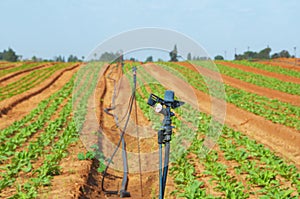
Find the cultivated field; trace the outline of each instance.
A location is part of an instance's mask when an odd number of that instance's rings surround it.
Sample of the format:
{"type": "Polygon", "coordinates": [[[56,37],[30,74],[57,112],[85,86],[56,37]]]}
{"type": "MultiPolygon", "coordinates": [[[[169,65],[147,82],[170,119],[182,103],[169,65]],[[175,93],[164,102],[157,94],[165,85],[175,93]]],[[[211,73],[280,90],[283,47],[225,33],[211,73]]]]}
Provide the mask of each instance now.
{"type": "MultiPolygon", "coordinates": [[[[105,113],[104,109],[111,106],[116,81],[123,81],[118,86],[118,94],[117,103],[123,102],[126,107],[131,94],[132,82],[132,67],[137,66],[137,77],[136,106],[131,114],[135,124],[152,127],[151,136],[142,138],[143,132],[133,126],[129,127],[125,135],[127,151],[139,154],[146,154],[158,148],[156,133],[161,124],[161,118],[152,114],[153,110],[146,103],[151,92],[163,97],[166,89],[174,90],[176,96],[187,103],[174,111],[176,116],[172,119],[175,127],[171,143],[171,161],[166,190],[166,198],[300,198],[300,65],[293,59],[282,59],[278,60],[253,62],[245,61],[215,61],[218,71],[208,61],[182,62],[159,62],[151,63],[125,62],[123,67],[119,64],[111,64],[94,62],[90,63],[20,62],[16,63],[0,62],[0,198],[119,198],[115,196],[106,196],[101,188],[103,166],[110,157],[102,157],[100,162],[94,152],[87,152],[87,144],[98,139],[98,137],[83,126],[94,113],[97,119],[94,125],[102,127],[101,134],[117,145],[121,134],[115,124],[115,118],[105,113]],[[222,104],[226,106],[225,113],[218,114],[222,104]],[[220,133],[214,134],[214,128],[222,129],[220,133]],[[189,92],[194,94],[196,101],[191,98],[189,92]],[[95,106],[87,107],[91,102],[95,102],[95,106]],[[216,78],[220,73],[222,82],[216,78]],[[188,147],[183,146],[185,141],[189,143],[188,147]],[[226,95],[221,95],[223,88],[226,95]],[[218,109],[213,110],[212,105],[218,109]]],[[[129,168],[140,168],[142,174],[129,169],[129,177],[128,190],[133,198],[158,198],[158,171],[147,170],[150,164],[156,164],[155,160],[142,156],[140,160],[129,156],[129,168]]],[[[110,168],[104,186],[108,190],[120,189],[122,172],[110,168]]],[[[110,154],[110,149],[103,143],[97,142],[101,154],[110,154]]]]}

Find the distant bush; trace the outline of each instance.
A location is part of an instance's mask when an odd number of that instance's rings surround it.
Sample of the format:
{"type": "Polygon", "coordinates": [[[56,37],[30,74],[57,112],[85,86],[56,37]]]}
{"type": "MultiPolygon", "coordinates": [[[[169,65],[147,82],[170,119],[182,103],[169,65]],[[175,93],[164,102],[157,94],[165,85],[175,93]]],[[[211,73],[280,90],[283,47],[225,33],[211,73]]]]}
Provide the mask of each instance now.
{"type": "Polygon", "coordinates": [[[224,60],[224,57],[220,55],[218,55],[213,58],[216,60],[224,60]]]}

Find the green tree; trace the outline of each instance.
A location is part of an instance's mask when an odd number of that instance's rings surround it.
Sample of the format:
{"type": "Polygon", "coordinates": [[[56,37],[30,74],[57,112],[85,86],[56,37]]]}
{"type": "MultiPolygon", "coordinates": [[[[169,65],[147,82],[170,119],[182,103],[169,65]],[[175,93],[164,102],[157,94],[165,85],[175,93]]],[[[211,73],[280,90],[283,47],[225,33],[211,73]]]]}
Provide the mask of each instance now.
{"type": "Polygon", "coordinates": [[[272,55],[271,56],[272,59],[279,58],[290,58],[291,56],[287,50],[282,50],[281,52],[277,53],[275,53],[272,55]]]}
{"type": "Polygon", "coordinates": [[[57,62],[65,62],[65,58],[63,56],[59,55],[58,57],[54,57],[54,60],[57,62]]]}
{"type": "Polygon", "coordinates": [[[249,60],[257,58],[258,53],[256,52],[250,51],[246,51],[244,54],[244,59],[248,59],[249,60]]]}
{"type": "Polygon", "coordinates": [[[39,59],[35,56],[34,56],[30,59],[34,62],[37,62],[38,60],[39,59]]]}
{"type": "Polygon", "coordinates": [[[216,60],[224,60],[224,57],[220,55],[218,55],[213,58],[216,60]]]}
{"type": "Polygon", "coordinates": [[[270,59],[270,56],[271,48],[268,47],[264,49],[259,52],[257,56],[258,59],[270,59]]]}
{"type": "Polygon", "coordinates": [[[271,57],[271,59],[279,58],[280,57],[279,53],[274,53],[271,57]]]}
{"type": "Polygon", "coordinates": [[[77,57],[71,54],[68,58],[67,61],[70,62],[76,62],[80,61],[77,57]]]}
{"type": "Polygon", "coordinates": [[[145,62],[153,62],[153,58],[154,57],[150,56],[146,58],[145,62]]]}
{"type": "Polygon", "coordinates": [[[188,61],[192,60],[192,57],[190,51],[187,55],[187,60],[190,60],[188,61]]]}
{"type": "Polygon", "coordinates": [[[16,62],[18,59],[18,57],[14,51],[10,48],[7,49],[9,50],[4,50],[2,54],[2,59],[8,61],[12,62],[16,62]]]}
{"type": "Polygon", "coordinates": [[[101,53],[100,60],[101,61],[105,61],[110,62],[116,59],[116,55],[114,53],[110,52],[106,52],[102,54],[101,53]]]}
{"type": "Polygon", "coordinates": [[[291,57],[288,51],[286,50],[282,50],[279,54],[280,57],[285,58],[290,58],[291,57]]]}
{"type": "Polygon", "coordinates": [[[111,52],[103,52],[105,53],[101,54],[100,59],[100,61],[111,62],[122,62],[123,60],[123,55],[121,51],[115,53],[111,52]]]}
{"type": "Polygon", "coordinates": [[[177,56],[177,47],[175,43],[174,49],[169,53],[170,57],[170,61],[173,62],[177,62],[178,61],[177,56]]]}

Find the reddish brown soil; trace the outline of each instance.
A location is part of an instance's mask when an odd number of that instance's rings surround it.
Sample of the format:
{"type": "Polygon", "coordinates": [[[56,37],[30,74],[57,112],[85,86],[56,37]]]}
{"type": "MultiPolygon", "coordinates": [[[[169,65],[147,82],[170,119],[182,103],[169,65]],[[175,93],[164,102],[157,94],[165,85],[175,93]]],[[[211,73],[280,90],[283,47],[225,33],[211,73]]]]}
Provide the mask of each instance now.
{"type": "Polygon", "coordinates": [[[47,63],[45,64],[44,64],[28,69],[20,71],[14,72],[16,73],[11,73],[5,76],[0,78],[0,86],[4,86],[12,82],[18,81],[18,80],[24,76],[26,76],[29,72],[43,68],[48,67],[50,67],[56,64],[54,63],[47,63]]]}
{"type": "Polygon", "coordinates": [[[80,139],[77,142],[68,147],[68,152],[69,152],[68,156],[61,161],[60,165],[62,169],[60,175],[55,176],[51,181],[51,187],[45,187],[40,190],[39,198],[51,199],[55,198],[60,199],[60,198],[69,199],[79,198],[80,189],[86,182],[87,177],[88,179],[88,174],[92,165],[92,160],[85,160],[79,161],[77,155],[80,153],[86,153],[86,149],[82,143],[80,139]]]}
{"type": "Polygon", "coordinates": [[[298,71],[300,71],[300,59],[298,58],[297,58],[296,62],[294,58],[280,58],[278,59],[273,59],[269,61],[260,61],[260,63],[265,64],[271,65],[274,66],[278,66],[284,68],[293,70],[298,71]]]}
{"type": "Polygon", "coordinates": [[[284,68],[297,71],[300,71],[300,66],[296,65],[298,66],[296,66],[292,64],[283,63],[279,62],[272,62],[260,61],[259,63],[270,65],[274,66],[278,66],[284,68]]]}
{"type": "Polygon", "coordinates": [[[8,63],[4,63],[0,65],[0,70],[3,70],[11,68],[20,66],[22,64],[20,63],[14,63],[14,64],[7,62],[8,63]]]}
{"type": "Polygon", "coordinates": [[[31,64],[35,62],[31,62],[29,61],[27,62],[15,62],[17,63],[7,62],[6,64],[2,64],[0,67],[0,71],[3,70],[9,69],[11,68],[18,67],[24,64],[31,64]]]}
{"type": "MultiPolygon", "coordinates": [[[[62,174],[53,178],[51,187],[41,189],[40,198],[118,198],[120,197],[105,195],[101,189],[102,174],[97,171],[98,164],[97,160],[89,161],[79,161],[76,155],[80,152],[87,152],[84,145],[80,140],[68,149],[70,155],[61,162],[62,170],[62,174]]],[[[225,123],[229,126],[244,133],[250,137],[255,139],[269,147],[278,154],[292,161],[300,168],[300,134],[296,130],[280,125],[275,124],[263,118],[242,110],[231,104],[227,104],[227,110],[225,123]]],[[[211,113],[211,100],[215,100],[218,105],[218,100],[213,99],[206,94],[193,89],[191,94],[186,89],[189,85],[156,65],[150,64],[146,64],[145,69],[155,78],[165,86],[173,89],[175,93],[186,98],[187,102],[198,108],[189,96],[195,93],[198,100],[200,110],[206,113],[211,113]]],[[[65,72],[47,88],[14,106],[5,114],[0,119],[0,129],[6,127],[16,120],[20,119],[31,111],[39,102],[58,90],[67,82],[78,68],[65,72]]],[[[115,144],[119,139],[119,131],[115,131],[111,128],[115,123],[114,118],[104,113],[103,109],[110,106],[113,88],[113,82],[107,78],[102,77],[99,82],[95,96],[96,100],[95,107],[90,107],[96,109],[99,122],[106,135],[115,144]]],[[[129,173],[129,179],[128,190],[131,194],[132,198],[157,198],[158,186],[158,172],[142,173],[142,188],[139,174],[129,173]]],[[[105,183],[105,188],[110,190],[121,189],[122,173],[109,168],[105,183]]],[[[125,135],[128,149],[137,152],[138,140],[130,135],[125,135]]],[[[130,94],[130,87],[128,82],[124,81],[120,87],[120,93],[124,94],[120,96],[120,100],[126,100],[130,94]]],[[[106,75],[112,71],[112,78],[119,79],[122,74],[120,68],[113,70],[109,67],[101,71],[106,75]]],[[[143,116],[141,110],[137,107],[137,112],[140,124],[149,122],[143,116]]],[[[20,98],[5,100],[5,103],[0,103],[0,107],[5,107],[20,98]]],[[[172,179],[168,178],[167,186],[167,193],[174,187],[172,179]]],[[[151,150],[149,144],[139,141],[145,151],[151,150]]],[[[44,82],[44,86],[51,82],[51,79],[55,79],[57,72],[44,82]]],[[[151,160],[142,160],[142,165],[150,164],[151,160]]],[[[44,87],[40,86],[29,91],[33,92],[44,87]]],[[[19,96],[25,98],[27,93],[19,96]]],[[[233,82],[229,78],[224,81],[233,82]]],[[[104,145],[102,150],[108,150],[104,145]]],[[[222,120],[217,115],[217,119],[222,120]]],[[[241,82],[235,82],[236,85],[241,82]]]]}
{"type": "MultiPolygon", "coordinates": [[[[91,166],[92,162],[87,160],[85,161],[79,161],[76,155],[80,152],[87,152],[80,140],[68,147],[69,155],[61,162],[62,172],[60,175],[54,177],[52,181],[52,186],[48,188],[46,187],[42,188],[40,194],[39,198],[77,198],[79,194],[79,189],[84,184],[91,166]]],[[[13,122],[20,119],[26,115],[42,100],[48,98],[52,94],[62,88],[71,78],[75,72],[79,69],[79,65],[74,65],[70,67],[69,66],[69,70],[63,70],[59,71],[52,75],[49,79],[44,82],[44,85],[46,85],[56,79],[53,83],[44,90],[36,95],[34,95],[28,100],[22,102],[18,104],[14,107],[5,115],[0,119],[0,129],[5,128],[13,122]]],[[[32,90],[40,90],[43,86],[42,85],[32,90]]],[[[25,93],[19,98],[26,97],[29,93],[25,93]]],[[[30,93],[31,91],[27,91],[30,93]]]]}
{"type": "Polygon", "coordinates": [[[297,65],[297,66],[291,64],[276,62],[260,62],[260,63],[274,66],[278,66],[284,68],[296,71],[300,71],[300,66],[297,65]]]}
{"type": "MultiPolygon", "coordinates": [[[[15,151],[18,152],[25,150],[26,151],[29,149],[27,148],[30,143],[31,142],[35,142],[42,133],[44,133],[46,128],[47,128],[48,124],[46,123],[43,128],[31,135],[24,143],[19,145],[16,149],[15,151]]],[[[11,186],[12,187],[6,187],[5,189],[1,190],[1,194],[0,197],[8,198],[15,194],[16,194],[17,191],[15,187],[11,186]]],[[[21,171],[17,177],[15,182],[21,182],[25,181],[34,176],[34,174],[30,173],[25,173],[21,171]]],[[[66,105],[67,101],[66,98],[59,106],[57,111],[52,115],[50,120],[54,120],[58,118],[60,110],[66,105]]],[[[34,161],[30,162],[32,163],[33,170],[43,165],[44,161],[44,158],[40,156],[39,158],[34,161]]],[[[11,157],[6,160],[4,164],[10,164],[13,157],[11,157]]],[[[47,151],[51,150],[51,146],[48,145],[42,150],[47,151]]],[[[55,142],[59,138],[60,134],[64,131],[59,131],[57,137],[56,135],[55,142]]]]}
{"type": "MultiPolygon", "coordinates": [[[[104,113],[103,109],[111,106],[112,94],[114,86],[114,82],[106,76],[111,73],[110,77],[117,80],[121,78],[122,74],[121,68],[116,68],[111,65],[105,73],[106,78],[103,77],[100,81],[99,88],[103,93],[99,94],[101,103],[98,112],[100,116],[100,124],[104,132],[104,136],[108,138],[111,142],[116,144],[119,140],[120,136],[118,131],[110,128],[115,125],[114,118],[104,113]]],[[[150,198],[153,190],[155,191],[156,185],[155,183],[158,182],[157,172],[142,173],[142,183],[140,178],[140,174],[131,173],[129,172],[129,181],[127,190],[131,193],[131,198],[150,198]]],[[[101,188],[102,174],[96,171],[97,163],[95,159],[93,165],[89,174],[86,185],[81,188],[81,194],[80,198],[119,198],[114,195],[106,195],[101,188]]],[[[108,175],[105,179],[104,188],[110,190],[116,190],[120,189],[121,185],[122,177],[122,172],[110,168],[108,171],[108,175]]],[[[121,84],[119,90],[120,95],[118,98],[119,101],[124,101],[125,104],[128,104],[129,97],[131,92],[130,87],[128,81],[123,80],[121,84]]],[[[137,139],[129,135],[125,135],[125,139],[127,144],[127,147],[134,151],[137,151],[137,139]]],[[[103,153],[106,154],[106,150],[110,150],[106,143],[102,143],[101,145],[103,153]]],[[[137,110],[139,119],[139,123],[144,122],[140,118],[140,110],[137,110]]],[[[144,146],[143,150],[147,150],[144,146]]],[[[147,164],[147,162],[145,163],[142,162],[142,164],[147,164]]],[[[133,164],[130,161],[129,164],[133,164]]],[[[113,161],[117,161],[116,159],[113,161]]]]}
{"type": "MultiPolygon", "coordinates": [[[[237,88],[253,93],[270,98],[271,99],[277,99],[280,101],[289,103],[296,106],[300,106],[300,96],[290,94],[275,90],[263,87],[258,86],[250,83],[245,82],[235,78],[222,74],[222,78],[225,84],[227,84],[233,87],[237,88]]],[[[195,71],[198,72],[200,71],[201,75],[213,78],[217,77],[217,73],[208,69],[201,67],[197,67],[198,71],[196,69],[193,65],[190,64],[185,62],[178,63],[195,71]]]]}
{"type": "MultiPolygon", "coordinates": [[[[300,154],[299,149],[300,140],[299,133],[293,129],[280,125],[276,125],[269,121],[248,112],[240,109],[231,104],[227,104],[226,124],[235,129],[243,132],[274,150],[280,155],[287,158],[295,163],[299,167],[300,154]]],[[[102,175],[96,171],[99,163],[94,159],[93,162],[89,168],[89,175],[85,173],[88,169],[79,171],[80,175],[79,179],[86,178],[86,181],[81,181],[81,185],[74,181],[66,185],[67,189],[62,190],[63,193],[68,193],[68,196],[59,194],[59,196],[63,196],[67,198],[77,197],[82,198],[119,198],[116,196],[105,195],[101,189],[101,185],[102,175]],[[76,190],[74,191],[67,191],[69,190],[76,190]]],[[[110,128],[115,124],[113,118],[103,112],[103,109],[110,106],[113,87],[113,82],[106,78],[101,78],[96,97],[96,99],[100,99],[100,105],[96,112],[101,122],[100,123],[105,132],[105,135],[115,144],[119,138],[119,132],[114,131],[110,128]]],[[[131,198],[150,198],[157,195],[158,180],[157,176],[157,172],[151,172],[147,173],[142,173],[142,190],[141,192],[140,174],[129,174],[129,179],[128,190],[132,196],[131,198]]],[[[145,68],[148,69],[148,72],[161,82],[165,86],[175,88],[175,93],[181,93],[180,95],[186,95],[185,91],[186,85],[182,82],[178,83],[177,79],[167,72],[158,67],[151,65],[151,69],[146,64],[145,68]],[[161,77],[170,77],[166,79],[161,77]]],[[[108,177],[105,182],[105,188],[111,190],[119,189],[121,185],[122,173],[112,169],[108,169],[108,177]]],[[[210,96],[198,91],[194,90],[200,102],[200,110],[210,114],[211,111],[211,101],[210,96]]],[[[130,91],[128,82],[123,82],[120,88],[125,95],[121,96],[124,100],[128,98],[130,91]]],[[[137,146],[137,140],[126,134],[125,139],[129,148],[133,145],[137,146]]],[[[116,70],[111,75],[116,79],[120,78],[121,74],[120,70],[116,70]]],[[[174,186],[172,180],[168,179],[167,190],[172,190],[174,186]]],[[[141,123],[147,123],[147,119],[141,119],[141,123]]],[[[137,110],[139,118],[142,114],[140,110],[137,110]]],[[[131,147],[134,152],[138,149],[131,147]]],[[[212,189],[210,193],[215,193],[212,189]]],[[[51,192],[57,194],[59,192],[51,192]]],[[[103,150],[106,150],[104,145],[103,150]]],[[[107,74],[109,70],[104,73],[107,74]]]]}
{"type": "MultiPolygon", "coordinates": [[[[276,153],[281,156],[291,161],[300,169],[300,133],[296,130],[279,124],[275,124],[268,120],[264,118],[238,108],[234,104],[226,103],[226,113],[225,124],[234,129],[243,133],[270,148],[276,153]]],[[[187,93],[187,88],[190,86],[182,80],[178,78],[166,71],[160,67],[153,64],[145,64],[145,69],[165,87],[172,87],[175,92],[179,96],[184,96],[188,97],[194,95],[191,93],[187,93]]],[[[200,110],[208,114],[212,113],[211,112],[211,101],[214,100],[219,101],[204,93],[194,89],[194,92],[200,100],[199,107],[200,110]]],[[[196,104],[189,102],[193,105],[196,104]]]]}
{"type": "Polygon", "coordinates": [[[295,83],[300,84],[300,78],[298,78],[281,74],[276,73],[267,71],[252,67],[242,65],[238,64],[236,64],[229,62],[218,61],[217,63],[234,68],[240,69],[247,72],[251,72],[257,74],[278,79],[282,81],[288,82],[292,82],[295,83]]]}
{"type": "Polygon", "coordinates": [[[35,87],[26,92],[8,99],[0,102],[0,130],[10,125],[15,121],[19,120],[26,115],[33,109],[35,108],[40,101],[47,98],[52,94],[57,91],[61,88],[69,81],[72,76],[78,69],[80,65],[76,64],[66,69],[61,70],[56,72],[41,85],[35,87]]]}
{"type": "MultiPolygon", "coordinates": [[[[85,137],[81,136],[79,140],[70,147],[68,148],[69,156],[61,161],[60,165],[62,168],[62,173],[59,175],[54,177],[51,181],[51,186],[48,188],[44,188],[40,193],[40,198],[54,198],[64,198],[69,199],[81,197],[83,190],[87,185],[87,180],[89,179],[90,173],[93,169],[97,169],[95,163],[91,160],[85,160],[83,161],[78,159],[77,155],[80,153],[86,153],[87,149],[83,142],[82,142],[85,137]]],[[[93,117],[94,111],[95,106],[90,106],[88,112],[87,110],[88,118],[93,117]]],[[[102,91],[99,89],[97,89],[97,93],[95,95],[98,100],[99,95],[100,97],[102,91]]],[[[95,99],[93,94],[89,100],[89,104],[92,104],[95,99]]],[[[89,133],[88,136],[89,139],[96,139],[98,138],[89,133]]],[[[106,67],[105,66],[100,73],[104,72],[106,67]]],[[[86,78],[84,80],[88,81],[86,78]]]]}
{"type": "Polygon", "coordinates": [[[0,68],[3,64],[4,65],[8,63],[9,63],[9,62],[1,60],[0,63],[0,68]]]}
{"type": "MultiPolygon", "coordinates": [[[[61,164],[63,172],[52,180],[52,186],[41,188],[39,197],[44,198],[113,198],[116,196],[106,196],[100,188],[102,177],[101,173],[97,172],[98,165],[97,160],[89,161],[79,161],[76,155],[80,152],[87,152],[86,148],[80,140],[75,144],[74,144],[68,149],[69,153],[68,157],[62,160],[61,164]]],[[[45,99],[64,85],[71,77],[77,69],[66,72],[49,87],[37,95],[34,95],[28,100],[21,102],[15,106],[2,117],[1,128],[3,128],[9,125],[14,121],[20,119],[31,111],[41,99],[45,99]]],[[[97,107],[93,107],[99,115],[105,132],[112,142],[116,143],[119,138],[119,132],[112,131],[110,127],[114,124],[114,118],[103,113],[103,107],[107,107],[110,106],[112,88],[113,86],[112,82],[108,79],[102,78],[98,86],[96,93],[96,102],[100,103],[97,107]]],[[[129,179],[128,190],[131,194],[132,198],[149,198],[153,191],[157,194],[157,172],[151,172],[147,173],[142,173],[142,188],[139,174],[133,174],[129,173],[129,179]]],[[[116,189],[120,188],[122,173],[109,168],[108,172],[115,180],[106,179],[105,186],[108,189],[116,189]]],[[[133,138],[127,134],[125,138],[128,143],[128,146],[137,146],[137,139],[133,138]]],[[[120,89],[125,89],[120,93],[128,93],[129,84],[126,82],[122,84],[120,89]]],[[[113,73],[113,77],[117,79],[121,76],[121,70],[120,68],[113,73]]],[[[139,117],[139,123],[148,122],[144,117],[139,117]]],[[[137,114],[142,115],[141,110],[137,107],[137,114]]],[[[137,151],[136,147],[130,147],[132,150],[137,151]]],[[[50,78],[56,77],[57,73],[50,78]]],[[[167,186],[171,186],[169,182],[167,186]]],[[[24,97],[28,96],[24,94],[24,97]]],[[[34,89],[39,90],[39,88],[34,89]]]]}

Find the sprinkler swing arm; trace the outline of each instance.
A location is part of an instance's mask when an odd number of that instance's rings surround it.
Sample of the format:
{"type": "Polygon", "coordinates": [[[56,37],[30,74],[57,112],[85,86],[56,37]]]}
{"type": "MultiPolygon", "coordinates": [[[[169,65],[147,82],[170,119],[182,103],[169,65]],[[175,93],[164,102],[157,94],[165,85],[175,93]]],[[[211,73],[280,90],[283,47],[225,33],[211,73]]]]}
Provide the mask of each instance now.
{"type": "Polygon", "coordinates": [[[155,111],[164,115],[163,124],[162,129],[158,131],[159,156],[159,199],[163,199],[164,197],[164,193],[165,189],[168,170],[169,158],[170,148],[170,144],[173,126],[172,127],[172,122],[171,117],[175,116],[175,115],[172,111],[171,113],[171,108],[174,109],[179,107],[183,105],[185,103],[174,99],[174,92],[170,90],[166,90],[165,92],[164,99],[162,99],[157,96],[151,93],[147,103],[147,104],[155,108],[155,111]],[[162,160],[162,144],[166,145],[165,146],[165,150],[164,167],[163,169],[162,160]]]}
{"type": "Polygon", "coordinates": [[[154,105],[158,103],[167,107],[171,107],[173,109],[177,108],[183,105],[185,103],[180,101],[174,100],[174,92],[170,90],[166,90],[165,93],[164,99],[162,99],[157,96],[153,94],[150,94],[150,96],[148,100],[147,104],[153,107],[154,107],[154,105]]]}

